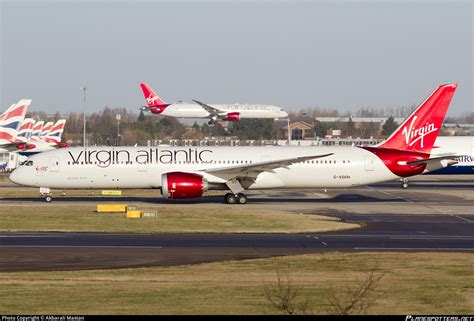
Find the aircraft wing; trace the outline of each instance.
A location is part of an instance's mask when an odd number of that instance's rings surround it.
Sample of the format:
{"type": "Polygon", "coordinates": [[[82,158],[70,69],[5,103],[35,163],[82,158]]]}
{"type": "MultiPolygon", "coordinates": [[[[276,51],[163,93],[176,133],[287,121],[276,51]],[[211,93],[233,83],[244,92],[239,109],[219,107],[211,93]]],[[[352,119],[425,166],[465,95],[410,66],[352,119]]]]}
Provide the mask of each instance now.
{"type": "Polygon", "coordinates": [[[216,108],[204,103],[193,99],[193,101],[199,105],[204,109],[210,113],[212,115],[218,116],[219,115],[226,114],[227,112],[216,108]]]}
{"type": "Polygon", "coordinates": [[[297,163],[303,162],[303,161],[326,157],[334,154],[330,153],[328,154],[323,154],[289,158],[270,161],[264,161],[250,164],[246,164],[210,169],[201,170],[203,171],[216,176],[227,180],[239,177],[256,177],[259,173],[266,172],[273,172],[274,169],[281,168],[286,168],[291,165],[297,163]]]}

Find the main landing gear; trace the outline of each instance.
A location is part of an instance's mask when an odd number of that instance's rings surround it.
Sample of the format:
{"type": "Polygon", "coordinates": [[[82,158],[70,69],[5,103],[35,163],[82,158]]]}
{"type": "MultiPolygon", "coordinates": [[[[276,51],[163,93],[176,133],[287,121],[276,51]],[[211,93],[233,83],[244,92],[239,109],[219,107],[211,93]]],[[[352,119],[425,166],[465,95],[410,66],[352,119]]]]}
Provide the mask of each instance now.
{"type": "Polygon", "coordinates": [[[407,178],[403,178],[402,181],[402,187],[403,189],[407,189],[408,187],[408,180],[407,178]]]}
{"type": "Polygon", "coordinates": [[[246,195],[242,193],[235,194],[231,193],[227,193],[225,196],[225,202],[228,204],[246,204],[248,200],[246,195]]]}

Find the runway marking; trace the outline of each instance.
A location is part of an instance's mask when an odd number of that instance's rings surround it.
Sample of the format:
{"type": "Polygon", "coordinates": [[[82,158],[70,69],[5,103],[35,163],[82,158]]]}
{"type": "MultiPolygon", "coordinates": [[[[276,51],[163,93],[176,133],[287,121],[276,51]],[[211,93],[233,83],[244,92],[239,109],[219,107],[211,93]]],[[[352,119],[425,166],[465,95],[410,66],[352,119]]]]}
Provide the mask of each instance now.
{"type": "Polygon", "coordinates": [[[325,242],[320,242],[324,245],[327,246],[327,243],[325,242]]]}
{"type": "Polygon", "coordinates": [[[317,240],[320,239],[316,236],[312,237],[317,240]]]}
{"type": "Polygon", "coordinates": [[[434,248],[436,247],[430,248],[424,248],[420,247],[416,248],[415,247],[411,248],[407,247],[408,248],[398,247],[355,247],[352,249],[357,250],[427,250],[448,251],[474,251],[474,248],[434,248]]]}
{"type": "Polygon", "coordinates": [[[436,207],[434,207],[431,205],[423,205],[430,209],[438,212],[439,213],[446,215],[448,215],[453,216],[453,215],[448,209],[447,211],[440,209],[436,207]]]}
{"type": "Polygon", "coordinates": [[[71,236],[65,235],[0,235],[0,238],[66,238],[71,236]]]}
{"type": "Polygon", "coordinates": [[[388,239],[395,240],[449,240],[447,239],[456,240],[474,240],[474,237],[448,237],[441,237],[443,236],[437,237],[428,237],[430,236],[422,237],[418,237],[414,236],[416,237],[392,237],[388,239]]]}
{"type": "MultiPolygon", "coordinates": [[[[412,234],[414,235],[390,234],[391,235],[387,234],[388,235],[382,234],[337,234],[331,235],[327,234],[329,235],[324,235],[325,238],[331,237],[334,238],[334,237],[338,238],[340,237],[344,238],[348,237],[353,238],[362,238],[360,237],[369,238],[397,238],[408,237],[406,238],[415,237],[421,237],[420,235],[412,234]]],[[[436,236],[434,235],[431,237],[439,237],[449,239],[457,239],[470,238],[474,238],[469,235],[440,235],[436,236]]],[[[430,235],[426,235],[426,237],[430,237],[430,235]]]]}
{"type": "Polygon", "coordinates": [[[460,219],[464,220],[470,223],[474,223],[474,221],[457,215],[452,215],[452,214],[450,215],[460,219]]]}
{"type": "Polygon", "coordinates": [[[406,197],[399,196],[389,192],[379,189],[374,188],[370,186],[366,186],[366,188],[382,193],[391,197],[395,197],[396,198],[401,199],[407,202],[414,202],[413,200],[405,198],[406,197]]]}
{"type": "Polygon", "coordinates": [[[132,249],[143,248],[151,249],[149,248],[156,249],[161,249],[164,247],[160,246],[119,246],[121,245],[113,246],[100,246],[71,245],[31,245],[33,246],[27,245],[0,245],[0,248],[128,248],[132,249]]]}

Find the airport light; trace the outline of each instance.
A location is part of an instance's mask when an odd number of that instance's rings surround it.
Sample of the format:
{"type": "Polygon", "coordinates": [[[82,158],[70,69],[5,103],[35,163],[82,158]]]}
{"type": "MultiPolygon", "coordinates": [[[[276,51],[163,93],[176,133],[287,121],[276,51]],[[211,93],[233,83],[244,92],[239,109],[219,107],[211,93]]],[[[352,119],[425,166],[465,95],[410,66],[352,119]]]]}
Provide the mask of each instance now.
{"type": "Polygon", "coordinates": [[[119,114],[116,115],[117,125],[117,146],[119,146],[121,142],[120,141],[120,127],[121,115],[119,114]]]}
{"type": "Polygon", "coordinates": [[[83,90],[83,145],[84,147],[87,145],[86,142],[86,92],[87,88],[88,87],[84,86],[79,89],[83,90]]]}
{"type": "Polygon", "coordinates": [[[288,147],[291,143],[291,135],[290,122],[290,118],[288,114],[287,120],[287,124],[288,132],[287,137],[288,135],[288,147]]]}

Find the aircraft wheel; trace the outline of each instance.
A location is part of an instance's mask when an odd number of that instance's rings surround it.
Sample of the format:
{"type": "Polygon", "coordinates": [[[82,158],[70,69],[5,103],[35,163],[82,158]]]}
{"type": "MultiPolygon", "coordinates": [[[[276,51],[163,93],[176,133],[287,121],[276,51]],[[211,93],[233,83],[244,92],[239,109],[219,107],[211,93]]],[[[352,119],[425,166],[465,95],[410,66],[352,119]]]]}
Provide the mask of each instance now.
{"type": "Polygon", "coordinates": [[[227,204],[235,204],[237,203],[237,199],[236,195],[232,194],[233,193],[228,193],[227,195],[226,193],[225,200],[227,204]]]}
{"type": "Polygon", "coordinates": [[[52,201],[52,197],[50,196],[46,196],[45,199],[46,202],[51,202],[52,201]]]}
{"type": "Polygon", "coordinates": [[[246,204],[248,200],[246,195],[241,193],[237,194],[237,200],[238,204],[246,204]]]}
{"type": "Polygon", "coordinates": [[[402,182],[402,187],[403,189],[407,189],[408,187],[408,181],[407,179],[403,179],[402,182]]]}

